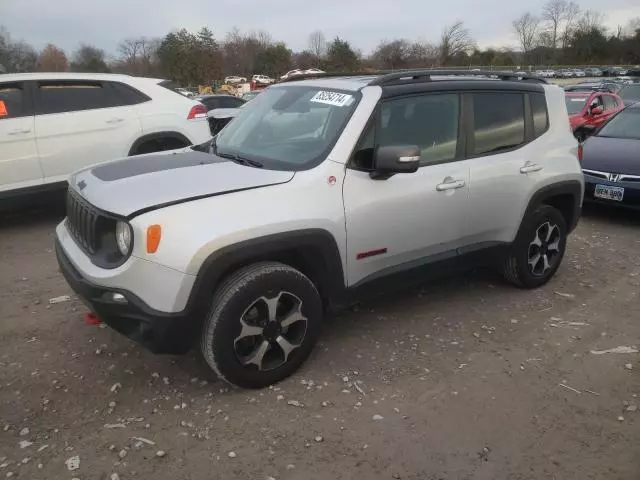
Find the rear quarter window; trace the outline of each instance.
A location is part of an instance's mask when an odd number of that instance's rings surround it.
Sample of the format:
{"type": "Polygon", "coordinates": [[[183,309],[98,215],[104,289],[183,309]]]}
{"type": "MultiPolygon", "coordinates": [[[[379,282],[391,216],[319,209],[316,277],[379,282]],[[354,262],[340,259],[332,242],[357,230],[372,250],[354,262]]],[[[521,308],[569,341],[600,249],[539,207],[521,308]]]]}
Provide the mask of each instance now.
{"type": "Polygon", "coordinates": [[[529,95],[531,110],[533,121],[534,138],[541,136],[548,129],[549,123],[546,99],[544,94],[540,94],[530,93],[529,95]]]}
{"type": "Polygon", "coordinates": [[[124,104],[129,105],[133,105],[143,103],[151,100],[151,98],[134,88],[128,85],[122,83],[116,82],[112,82],[110,85],[121,99],[124,104]]]}
{"type": "Polygon", "coordinates": [[[187,97],[182,94],[178,91],[179,85],[169,80],[165,80],[158,83],[158,85],[172,92],[182,98],[186,99],[187,97]]]}

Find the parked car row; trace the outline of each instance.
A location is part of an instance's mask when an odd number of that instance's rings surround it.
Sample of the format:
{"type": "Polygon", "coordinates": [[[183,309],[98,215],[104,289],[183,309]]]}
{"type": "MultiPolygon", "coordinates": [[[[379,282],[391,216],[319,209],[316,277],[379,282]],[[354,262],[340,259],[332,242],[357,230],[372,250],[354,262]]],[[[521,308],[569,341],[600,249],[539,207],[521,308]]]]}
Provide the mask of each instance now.
{"type": "Polygon", "coordinates": [[[640,75],[640,72],[638,68],[630,69],[619,67],[588,67],[584,68],[572,68],[550,69],[539,69],[535,71],[535,74],[543,78],[573,78],[596,77],[617,77],[631,75],[640,75]]]}

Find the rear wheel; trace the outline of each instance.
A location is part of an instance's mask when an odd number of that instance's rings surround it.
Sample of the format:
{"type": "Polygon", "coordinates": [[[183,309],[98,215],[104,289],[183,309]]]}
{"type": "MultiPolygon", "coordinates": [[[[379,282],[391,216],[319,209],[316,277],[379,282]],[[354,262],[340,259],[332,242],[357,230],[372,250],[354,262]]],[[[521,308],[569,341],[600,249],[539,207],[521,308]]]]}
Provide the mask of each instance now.
{"type": "Polygon", "coordinates": [[[277,382],[293,374],[309,356],[319,336],[322,316],[322,307],[320,297],[314,284],[302,273],[284,264],[273,262],[262,262],[243,268],[228,277],[214,295],[211,310],[203,326],[200,351],[208,366],[222,379],[237,386],[248,388],[261,388],[277,382]]]}
{"type": "Polygon", "coordinates": [[[560,265],[565,252],[567,236],[567,229],[566,222],[563,216],[556,208],[546,205],[542,205],[526,216],[518,234],[505,260],[503,272],[507,281],[521,288],[535,288],[545,284],[553,277],[560,265]]]}

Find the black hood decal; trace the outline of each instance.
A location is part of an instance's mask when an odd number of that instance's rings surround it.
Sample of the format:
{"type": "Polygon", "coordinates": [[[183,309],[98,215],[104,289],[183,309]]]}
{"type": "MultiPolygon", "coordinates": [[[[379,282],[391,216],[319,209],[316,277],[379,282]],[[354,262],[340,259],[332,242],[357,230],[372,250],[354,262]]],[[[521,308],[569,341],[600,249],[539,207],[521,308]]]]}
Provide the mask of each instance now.
{"type": "Polygon", "coordinates": [[[131,177],[168,170],[225,162],[229,161],[214,155],[193,150],[195,151],[187,152],[182,151],[169,154],[148,155],[131,157],[97,166],[91,169],[91,173],[100,180],[106,182],[115,181],[131,177]]]}

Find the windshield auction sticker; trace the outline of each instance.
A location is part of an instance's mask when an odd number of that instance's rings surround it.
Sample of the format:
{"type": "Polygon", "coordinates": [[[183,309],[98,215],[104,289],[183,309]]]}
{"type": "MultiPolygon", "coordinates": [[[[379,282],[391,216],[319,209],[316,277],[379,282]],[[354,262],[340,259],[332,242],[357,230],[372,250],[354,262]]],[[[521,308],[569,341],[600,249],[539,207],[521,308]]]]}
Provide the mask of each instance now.
{"type": "Polygon", "coordinates": [[[326,91],[318,91],[310,100],[311,102],[320,103],[336,106],[340,107],[351,104],[353,97],[352,95],[334,92],[326,91]]]}
{"type": "Polygon", "coordinates": [[[8,116],[8,112],[5,104],[4,101],[0,100],[0,117],[8,116]]]}

